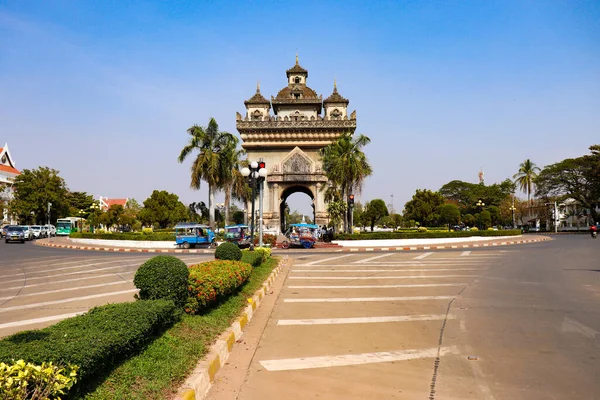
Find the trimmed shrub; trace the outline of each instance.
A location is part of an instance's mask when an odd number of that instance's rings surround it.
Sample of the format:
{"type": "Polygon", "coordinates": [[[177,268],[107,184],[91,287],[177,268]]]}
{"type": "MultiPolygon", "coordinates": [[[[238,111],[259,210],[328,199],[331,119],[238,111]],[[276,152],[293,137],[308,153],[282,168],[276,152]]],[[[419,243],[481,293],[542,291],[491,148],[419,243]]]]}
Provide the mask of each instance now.
{"type": "Polygon", "coordinates": [[[139,294],[134,297],[143,300],[149,300],[164,299],[171,300],[178,306],[183,306],[187,300],[187,287],[189,272],[186,264],[175,256],[159,255],[148,260],[139,267],[134,277],[133,283],[139,290],[139,294]]]}
{"type": "Polygon", "coordinates": [[[186,312],[192,314],[196,314],[207,308],[226,296],[233,293],[245,283],[252,273],[252,267],[247,263],[239,261],[225,260],[216,260],[194,265],[189,268],[190,272],[188,289],[189,293],[188,301],[185,307],[186,312]]]}
{"type": "Polygon", "coordinates": [[[271,247],[275,247],[276,245],[277,240],[277,236],[275,235],[264,233],[263,236],[263,245],[267,245],[271,247]]]}
{"type": "Polygon", "coordinates": [[[253,267],[257,267],[261,265],[263,261],[262,253],[253,251],[249,251],[248,249],[244,249],[243,251],[242,249],[242,256],[241,261],[249,264],[253,266],[253,267]]]}
{"type": "Polygon", "coordinates": [[[12,364],[0,363],[0,398],[4,399],[23,400],[45,400],[51,398],[60,398],[61,395],[66,395],[69,390],[77,381],[77,366],[69,366],[66,368],[58,367],[51,362],[38,365],[27,363],[23,360],[19,360],[12,364]]]}
{"type": "Polygon", "coordinates": [[[222,260],[230,260],[239,261],[242,257],[242,253],[238,246],[234,243],[228,242],[224,242],[218,246],[215,252],[215,259],[222,260]]]}
{"type": "Polygon", "coordinates": [[[52,362],[57,365],[79,365],[80,380],[77,387],[112,370],[121,362],[131,355],[141,350],[156,337],[180,318],[182,311],[170,300],[152,300],[112,304],[94,308],[85,314],[64,320],[52,326],[39,330],[25,331],[0,340],[0,362],[10,362],[21,359],[37,364],[52,362]]]}
{"type": "Polygon", "coordinates": [[[472,227],[471,230],[472,232],[476,232],[479,231],[478,227],[472,227]]]}
{"type": "Polygon", "coordinates": [[[80,233],[70,233],[70,238],[96,239],[117,240],[151,241],[173,241],[175,244],[175,233],[161,232],[155,233],[151,232],[147,233],[136,232],[120,233],[104,233],[98,229],[93,233],[88,232],[80,233]]]}
{"type": "Polygon", "coordinates": [[[426,232],[428,231],[427,227],[419,227],[417,231],[420,232],[426,232]]]}

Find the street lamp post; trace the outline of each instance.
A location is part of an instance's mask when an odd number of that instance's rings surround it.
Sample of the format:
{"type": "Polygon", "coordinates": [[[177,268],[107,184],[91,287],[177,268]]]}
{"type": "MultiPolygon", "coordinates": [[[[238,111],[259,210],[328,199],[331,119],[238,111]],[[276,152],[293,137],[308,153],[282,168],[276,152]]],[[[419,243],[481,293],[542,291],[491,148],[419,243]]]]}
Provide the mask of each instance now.
{"type": "MultiPolygon", "coordinates": [[[[100,209],[100,206],[95,201],[90,207],[91,212],[95,220],[90,222],[95,222],[96,215],[96,211],[100,209]]],[[[92,223],[90,226],[90,227],[92,234],[94,231],[94,227],[92,223]]]]}
{"type": "Polygon", "coordinates": [[[513,203],[511,207],[508,209],[511,211],[512,215],[512,221],[513,229],[516,229],[515,218],[515,213],[516,209],[514,205],[514,196],[513,198],[513,203]]]}
{"type": "Polygon", "coordinates": [[[78,215],[79,213],[80,221],[80,233],[83,233],[83,216],[85,213],[86,212],[82,209],[80,209],[78,215]]]}
{"type": "Polygon", "coordinates": [[[479,220],[480,224],[479,223],[479,228],[482,229],[481,220],[481,213],[483,210],[483,206],[484,208],[485,204],[480,198],[476,204],[476,206],[480,208],[479,220]]]}
{"type": "MultiPolygon", "coordinates": [[[[254,250],[254,240],[255,218],[255,201],[257,185],[260,189],[260,194],[262,194],[262,184],[266,178],[267,174],[265,162],[261,160],[258,162],[254,161],[250,163],[250,168],[246,167],[242,168],[241,173],[245,177],[249,177],[249,182],[251,186],[252,190],[251,220],[251,239],[250,250],[254,250]]],[[[261,198],[259,203],[260,211],[260,215],[261,223],[260,230],[259,245],[262,245],[262,200],[261,198]]]]}

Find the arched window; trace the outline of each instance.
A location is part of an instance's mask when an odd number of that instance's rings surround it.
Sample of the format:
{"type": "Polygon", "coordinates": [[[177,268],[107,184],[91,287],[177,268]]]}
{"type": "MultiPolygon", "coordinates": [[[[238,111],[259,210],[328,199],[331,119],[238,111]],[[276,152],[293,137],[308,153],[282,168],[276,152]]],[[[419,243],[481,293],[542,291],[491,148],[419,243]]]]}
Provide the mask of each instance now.
{"type": "Polygon", "coordinates": [[[294,80],[295,83],[297,84],[301,83],[301,78],[299,77],[295,77],[294,80]]]}

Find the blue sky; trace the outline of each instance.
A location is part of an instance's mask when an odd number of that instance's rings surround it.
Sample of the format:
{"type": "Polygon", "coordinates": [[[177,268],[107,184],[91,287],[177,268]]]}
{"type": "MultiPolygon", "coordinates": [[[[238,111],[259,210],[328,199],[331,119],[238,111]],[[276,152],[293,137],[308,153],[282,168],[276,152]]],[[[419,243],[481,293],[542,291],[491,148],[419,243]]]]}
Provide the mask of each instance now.
{"type": "MultiPolygon", "coordinates": [[[[254,94],[257,79],[266,98],[286,85],[285,70],[293,65],[298,51],[301,65],[309,70],[308,85],[326,97],[331,93],[335,77],[340,93],[350,100],[349,110],[357,109],[358,131],[373,139],[365,151],[375,171],[358,198],[364,201],[382,197],[388,204],[394,194],[394,209],[400,211],[418,188],[436,190],[453,179],[476,182],[479,169],[484,169],[486,183],[496,183],[512,176],[527,157],[540,166],[588,153],[588,147],[600,141],[600,1],[399,1],[395,2],[311,1],[296,2],[220,1],[169,2],[127,1],[0,1],[0,146],[7,142],[18,169],[46,166],[58,169],[71,189],[111,197],[133,197],[142,202],[155,188],[175,193],[186,203],[207,199],[206,186],[199,191],[189,189],[189,162],[178,164],[176,158],[187,140],[186,129],[194,123],[205,125],[214,116],[224,131],[235,132],[235,111],[244,112],[243,101],[254,94]]],[[[290,197],[291,208],[309,213],[309,197],[300,193],[290,197]]]]}

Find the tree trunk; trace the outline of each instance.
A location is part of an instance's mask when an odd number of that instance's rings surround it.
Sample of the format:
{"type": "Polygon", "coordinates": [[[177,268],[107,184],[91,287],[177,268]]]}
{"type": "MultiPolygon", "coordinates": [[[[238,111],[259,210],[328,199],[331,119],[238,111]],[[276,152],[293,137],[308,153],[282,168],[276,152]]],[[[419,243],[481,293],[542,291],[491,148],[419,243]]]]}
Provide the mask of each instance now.
{"type": "Polygon", "coordinates": [[[215,221],[214,198],[214,193],[212,185],[209,185],[208,191],[209,193],[209,202],[208,206],[209,210],[209,226],[213,229],[214,229],[215,221]]]}
{"type": "MultiPolygon", "coordinates": [[[[347,208],[343,213],[343,231],[344,233],[348,233],[348,215],[347,208]]],[[[342,202],[344,202],[347,207],[348,201],[348,192],[346,188],[346,185],[343,185],[342,190],[342,202]]]]}
{"type": "Polygon", "coordinates": [[[227,226],[229,222],[229,213],[231,198],[232,187],[231,185],[227,185],[225,191],[225,208],[224,225],[227,226]]]}

